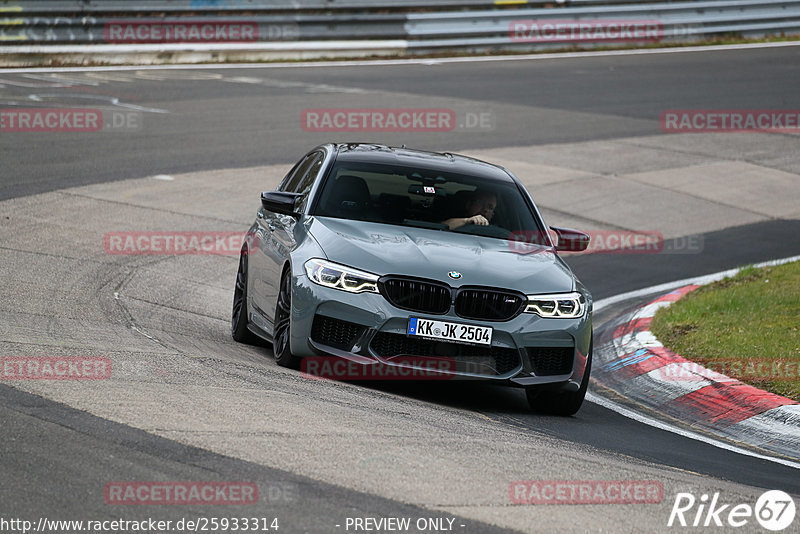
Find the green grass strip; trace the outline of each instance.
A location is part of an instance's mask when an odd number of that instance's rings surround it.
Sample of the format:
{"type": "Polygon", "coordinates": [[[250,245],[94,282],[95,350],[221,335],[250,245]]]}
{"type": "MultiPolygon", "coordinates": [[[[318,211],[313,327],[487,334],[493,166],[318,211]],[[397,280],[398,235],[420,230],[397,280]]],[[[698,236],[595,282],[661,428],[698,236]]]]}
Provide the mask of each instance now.
{"type": "Polygon", "coordinates": [[[762,268],[747,267],[736,275],[700,288],[668,307],[657,311],[650,329],[664,346],[692,361],[762,389],[800,401],[800,261],[779,266],[762,268]]]}

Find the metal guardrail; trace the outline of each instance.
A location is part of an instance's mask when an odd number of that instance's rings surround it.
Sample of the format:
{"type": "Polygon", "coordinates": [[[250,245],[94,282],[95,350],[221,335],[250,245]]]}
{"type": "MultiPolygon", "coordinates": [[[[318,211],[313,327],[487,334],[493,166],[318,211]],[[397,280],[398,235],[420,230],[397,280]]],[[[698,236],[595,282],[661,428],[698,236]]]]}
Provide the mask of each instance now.
{"type": "Polygon", "coordinates": [[[431,10],[487,8],[497,7],[502,8],[536,7],[596,4],[656,3],[664,0],[515,0],[511,1],[495,0],[268,0],[144,0],[136,2],[129,0],[0,0],[0,11],[11,10],[27,13],[73,14],[82,13],[88,14],[118,12],[139,13],[149,12],[172,13],[207,11],[295,11],[320,10],[399,10],[420,9],[431,10]]]}
{"type": "MultiPolygon", "coordinates": [[[[800,0],[763,0],[756,2],[745,0],[711,0],[705,1],[617,5],[584,5],[559,9],[522,9],[515,11],[481,11],[442,13],[409,13],[406,27],[411,48],[506,46],[511,41],[510,26],[514,21],[526,20],[551,21],[567,19],[574,21],[641,20],[657,21],[662,27],[660,40],[669,41],[691,40],[722,34],[739,34],[745,36],[760,36],[768,34],[800,33],[800,0]]],[[[521,40],[517,44],[527,44],[521,40]]],[[[543,40],[536,43],[542,46],[543,40]]]]}
{"type": "Polygon", "coordinates": [[[246,38],[225,31],[208,38],[182,40],[193,49],[267,49],[278,47],[282,50],[334,50],[337,42],[350,43],[350,48],[389,48],[417,52],[448,50],[535,50],[578,44],[585,46],[606,45],[620,41],[613,38],[583,39],[579,40],[518,37],[511,25],[523,21],[556,24],[607,24],[616,21],[647,20],[659,24],[659,42],[689,41],[721,34],[752,36],[783,34],[800,34],[800,0],[706,0],[702,1],[594,0],[540,1],[508,4],[507,0],[292,0],[62,0],[0,1],[0,53],[21,53],[24,46],[39,45],[37,52],[44,53],[53,45],[149,44],[150,49],[180,50],[181,39],[128,39],[109,31],[115,23],[135,28],[142,25],[158,28],[212,24],[231,27],[247,25],[246,38]]]}
{"type": "MultiPolygon", "coordinates": [[[[0,9],[13,9],[27,13],[52,13],[91,14],[116,12],[139,13],[175,13],[209,11],[219,12],[232,11],[257,11],[261,12],[325,10],[380,10],[429,9],[446,9],[468,7],[490,8],[497,4],[491,0],[301,0],[146,0],[135,2],[131,0],[35,0],[11,2],[0,0],[0,9]]],[[[581,0],[592,2],[598,2],[602,0],[581,0]]],[[[540,0],[539,5],[547,3],[540,0]]]]}

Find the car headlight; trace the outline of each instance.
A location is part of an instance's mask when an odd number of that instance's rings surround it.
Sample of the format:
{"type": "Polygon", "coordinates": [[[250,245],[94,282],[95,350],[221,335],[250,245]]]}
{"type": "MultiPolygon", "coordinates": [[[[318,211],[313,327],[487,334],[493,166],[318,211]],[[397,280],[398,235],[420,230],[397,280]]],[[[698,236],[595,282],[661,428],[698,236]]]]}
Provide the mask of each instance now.
{"type": "Polygon", "coordinates": [[[318,284],[326,287],[343,290],[353,293],[358,293],[367,292],[378,293],[377,281],[379,277],[373,274],[324,260],[320,259],[311,259],[306,262],[304,266],[309,279],[318,284]]]}
{"type": "Polygon", "coordinates": [[[581,293],[575,292],[567,293],[540,295],[528,295],[526,307],[524,311],[527,313],[536,313],[542,317],[551,318],[577,318],[583,316],[586,306],[586,302],[584,297],[581,293]]]}

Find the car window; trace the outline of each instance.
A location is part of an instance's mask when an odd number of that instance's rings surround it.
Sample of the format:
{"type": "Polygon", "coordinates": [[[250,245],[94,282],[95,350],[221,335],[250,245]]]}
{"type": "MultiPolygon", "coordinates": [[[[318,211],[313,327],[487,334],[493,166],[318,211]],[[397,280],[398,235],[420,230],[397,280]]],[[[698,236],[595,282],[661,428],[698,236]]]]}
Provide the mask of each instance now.
{"type": "Polygon", "coordinates": [[[414,167],[353,162],[337,162],[332,170],[321,192],[314,211],[315,215],[441,230],[450,230],[444,222],[452,217],[465,217],[468,203],[481,194],[489,193],[496,204],[489,226],[467,225],[452,231],[505,239],[521,232],[536,236],[543,231],[522,193],[513,181],[489,180],[479,177],[448,173],[431,172],[414,167]]]}
{"type": "Polygon", "coordinates": [[[279,191],[292,192],[300,192],[300,188],[304,178],[308,176],[309,171],[316,161],[321,165],[324,155],[318,150],[307,155],[299,162],[292,169],[285,177],[278,189],[279,191]]]}
{"type": "Polygon", "coordinates": [[[292,168],[285,176],[276,190],[280,191],[286,191],[289,184],[293,178],[296,174],[298,170],[306,159],[306,157],[297,162],[292,168]]]}
{"type": "Polygon", "coordinates": [[[303,165],[304,169],[297,173],[297,178],[294,192],[301,193],[302,202],[298,205],[298,209],[302,212],[308,199],[308,196],[313,186],[322,167],[325,158],[323,152],[317,152],[308,158],[308,163],[303,165]]]}

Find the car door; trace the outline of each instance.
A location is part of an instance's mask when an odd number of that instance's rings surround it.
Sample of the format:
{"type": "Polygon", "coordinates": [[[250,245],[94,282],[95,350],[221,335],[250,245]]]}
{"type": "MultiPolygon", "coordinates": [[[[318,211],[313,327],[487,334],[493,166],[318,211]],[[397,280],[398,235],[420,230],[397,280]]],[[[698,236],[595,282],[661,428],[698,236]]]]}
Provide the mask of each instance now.
{"type": "MultiPolygon", "coordinates": [[[[270,332],[275,309],[270,309],[270,304],[276,292],[276,286],[278,282],[271,280],[271,274],[274,270],[272,266],[276,260],[274,251],[275,247],[272,230],[275,225],[275,215],[266,209],[260,204],[256,216],[256,224],[255,241],[249,259],[250,285],[249,289],[251,304],[257,313],[254,319],[258,326],[270,332]],[[263,318],[267,320],[269,324],[264,324],[258,319],[263,318]]],[[[306,155],[294,165],[281,182],[281,187],[289,182],[296,176],[309,156],[306,155]]]]}
{"type": "MultiPolygon", "coordinates": [[[[257,237],[259,244],[255,255],[255,270],[258,287],[255,291],[258,302],[254,303],[271,324],[274,320],[275,308],[282,269],[290,253],[296,246],[294,234],[295,217],[270,212],[260,205],[257,215],[257,237]]],[[[307,196],[322,166],[325,154],[321,151],[314,151],[305,156],[287,175],[279,187],[279,191],[299,193],[304,194],[296,203],[297,209],[301,210],[307,200],[307,196]]]]}

